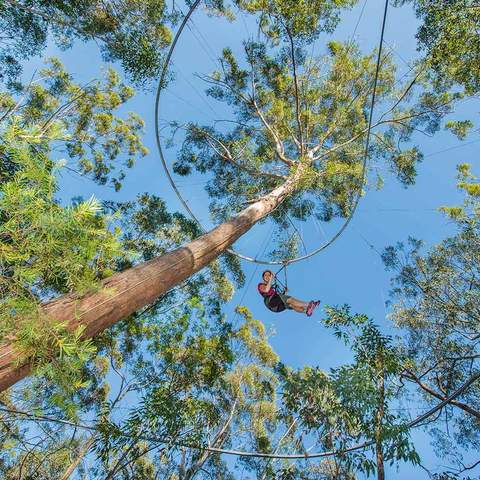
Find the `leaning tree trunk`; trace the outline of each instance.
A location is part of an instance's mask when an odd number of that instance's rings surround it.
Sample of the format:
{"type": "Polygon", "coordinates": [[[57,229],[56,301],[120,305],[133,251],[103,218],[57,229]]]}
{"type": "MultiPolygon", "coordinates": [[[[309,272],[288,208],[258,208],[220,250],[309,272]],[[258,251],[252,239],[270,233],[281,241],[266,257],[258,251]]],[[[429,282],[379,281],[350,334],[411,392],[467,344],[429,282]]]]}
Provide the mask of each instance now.
{"type": "MultiPolygon", "coordinates": [[[[69,331],[73,331],[79,326],[84,327],[83,339],[91,338],[117,322],[141,308],[152,303],[159,297],[207,265],[228,249],[231,245],[257,222],[270,213],[290,194],[294,191],[303,169],[301,165],[286,182],[242,211],[237,216],[191,242],[173,251],[114,275],[103,281],[102,288],[97,291],[80,296],[73,294],[64,295],[42,306],[43,312],[50,321],[67,322],[69,331]]],[[[12,341],[0,346],[0,392],[5,390],[26,376],[31,372],[31,363],[21,358],[12,341]]]]}
{"type": "Polygon", "coordinates": [[[93,444],[96,436],[92,435],[79,450],[75,458],[65,471],[60,479],[61,480],[69,480],[71,476],[78,466],[88,453],[93,444]]]}

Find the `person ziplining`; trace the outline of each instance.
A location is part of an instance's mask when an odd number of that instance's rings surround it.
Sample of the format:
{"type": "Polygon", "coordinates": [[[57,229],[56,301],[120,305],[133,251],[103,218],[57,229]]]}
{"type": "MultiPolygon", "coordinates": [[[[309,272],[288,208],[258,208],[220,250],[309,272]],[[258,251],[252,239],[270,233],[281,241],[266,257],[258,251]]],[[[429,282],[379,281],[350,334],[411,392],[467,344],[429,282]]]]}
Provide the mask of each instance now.
{"type": "Polygon", "coordinates": [[[275,274],[269,270],[265,270],[262,274],[263,282],[258,284],[258,291],[263,298],[265,306],[271,311],[275,313],[281,312],[287,309],[293,310],[299,313],[304,313],[310,317],[315,309],[320,303],[320,301],[314,301],[306,302],[285,294],[288,290],[286,286],[284,287],[283,292],[280,293],[275,274]]]}

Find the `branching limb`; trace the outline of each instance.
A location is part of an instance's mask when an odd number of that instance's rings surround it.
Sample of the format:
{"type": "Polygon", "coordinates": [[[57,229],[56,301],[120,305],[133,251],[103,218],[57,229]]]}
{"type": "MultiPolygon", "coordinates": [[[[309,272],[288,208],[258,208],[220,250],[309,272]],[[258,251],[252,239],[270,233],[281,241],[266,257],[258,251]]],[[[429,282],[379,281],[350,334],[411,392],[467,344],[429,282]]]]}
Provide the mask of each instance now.
{"type": "Polygon", "coordinates": [[[210,140],[209,143],[210,146],[217,154],[237,168],[245,172],[254,177],[262,177],[286,180],[287,176],[278,174],[268,172],[264,172],[249,168],[243,165],[236,160],[231,153],[228,147],[221,141],[206,131],[202,130],[202,133],[210,140]],[[213,142],[220,147],[222,151],[215,147],[215,145],[211,143],[213,142]]]}
{"type": "MultiPolygon", "coordinates": [[[[432,396],[442,401],[444,401],[447,397],[437,392],[433,388],[421,381],[419,377],[409,370],[404,373],[404,377],[408,380],[412,381],[417,384],[420,388],[432,396]]],[[[480,412],[466,404],[457,400],[451,400],[449,403],[468,413],[473,416],[478,420],[480,420],[480,412]]]]}
{"type": "Polygon", "coordinates": [[[232,88],[227,82],[209,77],[201,76],[202,80],[215,86],[228,89],[232,94],[236,96],[247,106],[253,107],[255,113],[265,128],[270,134],[274,141],[277,155],[281,161],[289,166],[293,166],[296,162],[286,157],[283,144],[276,132],[266,119],[258,105],[255,99],[254,81],[252,86],[253,92],[251,99],[245,96],[245,95],[232,88]]]}
{"type": "Polygon", "coordinates": [[[297,68],[295,54],[295,49],[294,45],[293,38],[287,26],[285,26],[286,33],[289,39],[290,45],[292,64],[294,81],[295,93],[295,100],[296,116],[297,124],[300,146],[300,154],[303,159],[304,153],[304,145],[303,132],[301,120],[300,103],[299,93],[297,72],[297,68]]]}
{"type": "MultiPolygon", "coordinates": [[[[235,398],[229,413],[228,417],[221,428],[216,434],[210,444],[210,447],[219,448],[222,446],[225,440],[227,431],[232,421],[237,409],[238,402],[238,398],[235,398]]],[[[197,471],[202,468],[205,463],[212,454],[210,451],[206,450],[201,453],[201,454],[197,461],[187,469],[184,478],[186,480],[193,478],[197,471]]]]}
{"type": "Polygon", "coordinates": [[[413,87],[422,73],[423,73],[423,68],[413,79],[392,107],[381,115],[380,120],[381,120],[387,115],[390,113],[401,103],[408,93],[413,87]]]}
{"type": "Polygon", "coordinates": [[[252,97],[252,103],[254,107],[256,113],[259,118],[266,129],[270,134],[275,142],[276,152],[280,160],[286,164],[290,166],[294,165],[294,162],[286,157],[283,144],[279,138],[273,127],[269,124],[258,105],[254,97],[252,97]]]}

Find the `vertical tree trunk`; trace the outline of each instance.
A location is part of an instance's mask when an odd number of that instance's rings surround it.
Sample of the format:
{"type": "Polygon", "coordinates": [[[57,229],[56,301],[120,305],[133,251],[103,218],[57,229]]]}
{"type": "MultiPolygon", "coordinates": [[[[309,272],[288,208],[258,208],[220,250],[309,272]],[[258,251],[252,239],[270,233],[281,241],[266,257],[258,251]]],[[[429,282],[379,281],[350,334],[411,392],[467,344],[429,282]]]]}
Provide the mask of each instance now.
{"type": "MultiPolygon", "coordinates": [[[[79,326],[85,327],[83,338],[91,338],[122,319],[150,303],[207,265],[224,252],[256,223],[270,213],[289,195],[293,192],[303,172],[301,165],[286,182],[242,211],[237,216],[191,242],[171,252],[112,276],[105,280],[99,290],[80,297],[74,294],[64,295],[44,305],[43,312],[53,322],[67,322],[69,330],[73,331],[79,326]]],[[[0,346],[0,392],[5,390],[29,374],[32,368],[28,361],[22,360],[11,341],[0,346]]]]}
{"type": "Polygon", "coordinates": [[[384,370],[380,371],[379,386],[379,404],[377,409],[376,418],[376,426],[375,441],[376,453],[377,475],[377,480],[385,480],[384,460],[383,455],[382,432],[382,426],[384,414],[385,400],[385,387],[384,370]]]}
{"type": "Polygon", "coordinates": [[[385,480],[385,473],[384,468],[383,453],[382,442],[381,440],[377,438],[376,441],[376,452],[377,474],[377,480],[385,480]]]}

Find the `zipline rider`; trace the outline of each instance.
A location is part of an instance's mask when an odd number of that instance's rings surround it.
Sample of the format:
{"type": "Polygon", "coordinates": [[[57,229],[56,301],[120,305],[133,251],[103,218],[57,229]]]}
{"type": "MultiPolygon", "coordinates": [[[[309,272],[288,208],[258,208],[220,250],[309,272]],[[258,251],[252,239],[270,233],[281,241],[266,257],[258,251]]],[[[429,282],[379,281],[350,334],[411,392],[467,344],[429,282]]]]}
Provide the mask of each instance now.
{"type": "Polygon", "coordinates": [[[281,312],[287,309],[291,309],[299,313],[304,313],[310,317],[315,309],[320,303],[320,301],[313,301],[307,302],[299,300],[286,294],[287,290],[286,286],[281,294],[279,290],[278,286],[275,282],[275,274],[269,270],[265,270],[262,274],[263,282],[258,284],[258,291],[263,298],[265,306],[271,311],[275,313],[281,312]]]}

